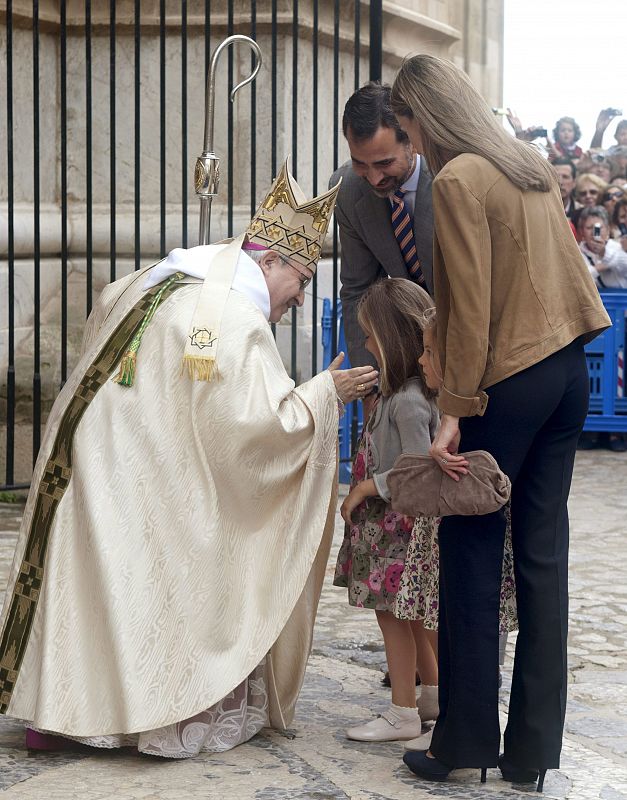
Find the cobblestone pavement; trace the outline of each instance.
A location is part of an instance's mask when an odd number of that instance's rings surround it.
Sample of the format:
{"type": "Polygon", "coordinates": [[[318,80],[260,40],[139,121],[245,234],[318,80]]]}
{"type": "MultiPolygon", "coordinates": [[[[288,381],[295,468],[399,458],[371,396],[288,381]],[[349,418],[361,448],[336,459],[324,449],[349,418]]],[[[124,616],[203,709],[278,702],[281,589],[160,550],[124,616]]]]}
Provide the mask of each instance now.
{"type": "MultiPolygon", "coordinates": [[[[342,530],[338,515],[336,541],[320,606],[314,647],[292,732],[265,732],[234,751],[218,755],[206,754],[189,761],[161,761],[120,752],[29,754],[24,747],[23,726],[12,720],[0,717],[0,790],[6,798],[106,800],[186,800],[190,798],[221,798],[237,800],[329,800],[342,797],[354,800],[419,800],[437,798],[513,800],[533,791],[531,786],[513,786],[502,781],[498,770],[489,770],[487,785],[480,784],[478,771],[457,770],[445,784],[430,784],[416,780],[401,762],[402,744],[394,743],[377,745],[349,742],[342,729],[386,708],[390,692],[379,685],[384,654],[373,613],[348,607],[344,591],[329,585],[342,530]]],[[[574,800],[627,800],[627,564],[625,542],[627,535],[627,456],[598,451],[578,455],[570,506],[572,527],[569,701],[561,769],[547,774],[544,797],[574,800]]],[[[19,506],[0,506],[0,588],[4,588],[19,520],[19,506]]],[[[502,696],[502,716],[504,722],[514,640],[509,639],[502,696]]]]}

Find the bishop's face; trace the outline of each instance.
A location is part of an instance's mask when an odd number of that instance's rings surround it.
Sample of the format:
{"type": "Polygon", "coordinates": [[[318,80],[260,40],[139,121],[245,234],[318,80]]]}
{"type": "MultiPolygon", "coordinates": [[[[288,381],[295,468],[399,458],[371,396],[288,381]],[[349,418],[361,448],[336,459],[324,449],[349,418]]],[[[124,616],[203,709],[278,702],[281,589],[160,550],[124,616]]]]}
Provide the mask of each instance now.
{"type": "Polygon", "coordinates": [[[389,197],[402,186],[412,173],[415,166],[415,151],[410,143],[398,141],[396,131],[391,128],[381,126],[370,139],[362,140],[357,140],[352,136],[350,127],[348,128],[346,138],[349,146],[353,169],[355,173],[367,181],[375,194],[380,197],[389,197]]]}
{"type": "Polygon", "coordinates": [[[310,282],[314,273],[306,267],[296,263],[274,251],[266,251],[259,262],[267,284],[270,300],[270,322],[278,323],[284,314],[291,308],[295,306],[301,307],[304,302],[304,289],[310,282]]]}

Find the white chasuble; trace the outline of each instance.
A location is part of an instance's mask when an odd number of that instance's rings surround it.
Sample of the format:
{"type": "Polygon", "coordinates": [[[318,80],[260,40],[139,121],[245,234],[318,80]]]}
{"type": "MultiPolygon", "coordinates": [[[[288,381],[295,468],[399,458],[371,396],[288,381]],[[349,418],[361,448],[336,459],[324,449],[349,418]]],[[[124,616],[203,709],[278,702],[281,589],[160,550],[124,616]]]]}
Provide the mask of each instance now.
{"type": "Polygon", "coordinates": [[[40,729],[75,737],[93,737],[149,731],[186,720],[222,701],[263,663],[271,726],[286,727],[291,721],[309,653],[316,610],[332,536],[337,486],[337,408],[334,384],[327,370],[296,388],[287,374],[262,311],[238,291],[230,291],[222,323],[217,380],[200,383],[180,374],[182,353],[201,283],[190,279],[174,285],[143,334],[133,386],[113,382],[119,359],[152,299],[142,290],[146,270],[107,286],[88,323],[84,353],[52,409],[33,478],[1,619],[0,670],[0,710],[40,729]]]}

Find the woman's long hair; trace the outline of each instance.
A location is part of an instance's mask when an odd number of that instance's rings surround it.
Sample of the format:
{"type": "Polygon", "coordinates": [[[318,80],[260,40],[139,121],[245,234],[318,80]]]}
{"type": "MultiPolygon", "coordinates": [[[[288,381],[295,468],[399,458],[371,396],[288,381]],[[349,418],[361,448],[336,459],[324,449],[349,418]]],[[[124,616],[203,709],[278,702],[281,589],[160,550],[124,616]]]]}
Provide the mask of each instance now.
{"type": "Polygon", "coordinates": [[[425,311],[433,305],[433,301],[425,291],[412,281],[401,278],[390,278],[381,280],[371,285],[360,301],[358,308],[358,322],[364,331],[374,339],[380,354],[379,384],[382,395],[390,395],[398,391],[408,379],[416,376],[426,397],[432,397],[436,394],[427,387],[418,360],[423,352],[422,320],[425,311]]]}
{"type": "Polygon", "coordinates": [[[393,84],[391,96],[391,107],[397,115],[415,119],[420,127],[425,158],[431,173],[435,176],[449,160],[463,153],[472,153],[485,158],[522,190],[549,191],[557,181],[551,166],[542,157],[533,145],[513,138],[504,129],[465,73],[450,62],[433,56],[421,54],[405,59],[393,84]]]}

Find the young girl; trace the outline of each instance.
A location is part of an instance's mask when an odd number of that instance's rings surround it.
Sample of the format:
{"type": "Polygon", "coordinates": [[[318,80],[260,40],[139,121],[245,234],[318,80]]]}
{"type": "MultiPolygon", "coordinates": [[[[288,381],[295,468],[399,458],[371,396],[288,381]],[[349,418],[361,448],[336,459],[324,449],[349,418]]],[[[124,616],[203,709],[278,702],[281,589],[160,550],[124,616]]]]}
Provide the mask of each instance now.
{"type": "MultiPolygon", "coordinates": [[[[420,709],[424,718],[433,720],[437,715],[437,661],[434,649],[426,638],[421,621],[395,618],[393,609],[414,520],[391,509],[386,475],[402,452],[427,453],[439,418],[432,394],[425,383],[418,362],[422,352],[422,331],[420,321],[424,312],[432,303],[428,295],[414,283],[405,279],[387,279],[374,284],[362,299],[357,318],[366,336],[366,347],[378,362],[380,370],[380,392],[363,432],[353,466],[351,488],[340,509],[346,524],[344,539],[338,557],[334,585],[348,587],[348,597],[350,605],[374,609],[384,640],[392,691],[392,707],[376,719],[346,731],[349,738],[364,741],[412,740],[421,733],[420,709]],[[422,681],[421,707],[416,708],[415,673],[417,665],[422,681]]],[[[425,528],[435,532],[436,520],[424,519],[425,528]]]]}
{"type": "Polygon", "coordinates": [[[556,123],[552,133],[554,141],[550,144],[551,154],[551,159],[563,156],[576,160],[580,159],[583,154],[581,147],[576,144],[581,135],[580,127],[572,117],[561,117],[556,123]]]}
{"type": "MultiPolygon", "coordinates": [[[[393,610],[394,615],[400,620],[410,620],[421,619],[428,637],[437,636],[439,607],[439,550],[436,527],[425,524],[426,518],[417,518],[407,548],[405,566],[399,585],[393,610]]],[[[506,511],[507,523],[504,551],[500,602],[499,633],[504,634],[517,629],[517,620],[509,507],[506,511]]],[[[438,392],[441,387],[443,380],[436,340],[436,308],[428,308],[422,317],[423,339],[423,352],[419,359],[427,388],[438,392]]],[[[406,743],[405,748],[409,750],[427,750],[430,744],[431,732],[406,743]]]]}
{"type": "MultiPolygon", "coordinates": [[[[413,619],[420,616],[427,631],[436,631],[438,627],[439,551],[437,537],[424,527],[423,518],[418,518],[415,523],[407,550],[405,566],[396,597],[394,613],[399,619],[413,619]]],[[[423,352],[419,359],[427,387],[437,392],[441,387],[443,382],[436,339],[437,320],[435,307],[427,309],[423,317],[423,352]]],[[[508,521],[505,542],[501,592],[500,621],[500,634],[516,630],[517,624],[511,533],[508,513],[508,521]]]]}

